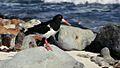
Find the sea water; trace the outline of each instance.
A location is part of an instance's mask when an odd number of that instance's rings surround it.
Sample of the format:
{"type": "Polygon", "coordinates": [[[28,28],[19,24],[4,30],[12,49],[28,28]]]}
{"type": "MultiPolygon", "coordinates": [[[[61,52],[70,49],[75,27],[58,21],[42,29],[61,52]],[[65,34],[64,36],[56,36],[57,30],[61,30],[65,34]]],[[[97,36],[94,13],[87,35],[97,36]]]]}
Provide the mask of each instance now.
{"type": "Polygon", "coordinates": [[[13,16],[21,18],[21,19],[25,17],[29,17],[31,18],[38,19],[43,22],[51,19],[53,19],[51,18],[57,14],[62,14],[68,22],[73,23],[71,24],[76,24],[81,25],[85,27],[89,28],[95,31],[98,31],[99,29],[100,28],[107,24],[112,23],[120,23],[120,0],[0,0],[0,13],[4,15],[9,17],[13,16]]]}

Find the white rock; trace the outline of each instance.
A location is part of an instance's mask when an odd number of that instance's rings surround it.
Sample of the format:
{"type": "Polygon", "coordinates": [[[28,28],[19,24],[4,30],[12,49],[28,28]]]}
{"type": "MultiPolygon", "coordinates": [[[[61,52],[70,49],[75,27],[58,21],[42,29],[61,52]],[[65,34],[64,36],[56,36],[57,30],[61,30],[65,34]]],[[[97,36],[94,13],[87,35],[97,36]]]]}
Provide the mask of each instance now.
{"type": "Polygon", "coordinates": [[[33,19],[27,22],[22,24],[23,27],[26,28],[34,27],[36,25],[40,24],[42,22],[36,19],[33,19]]]}
{"type": "Polygon", "coordinates": [[[58,40],[60,44],[59,46],[63,48],[63,49],[70,50],[74,50],[72,49],[78,50],[82,50],[94,40],[96,36],[96,34],[94,34],[91,30],[87,29],[83,29],[75,27],[66,26],[62,26],[59,33],[58,38],[58,40]]]}

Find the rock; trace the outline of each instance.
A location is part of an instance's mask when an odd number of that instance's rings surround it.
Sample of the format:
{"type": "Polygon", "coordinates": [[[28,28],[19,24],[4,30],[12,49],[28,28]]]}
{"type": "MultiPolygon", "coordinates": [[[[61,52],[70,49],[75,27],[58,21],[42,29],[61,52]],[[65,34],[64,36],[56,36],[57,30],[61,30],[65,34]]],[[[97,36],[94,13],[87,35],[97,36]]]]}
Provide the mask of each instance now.
{"type": "Polygon", "coordinates": [[[108,48],[106,47],[104,47],[101,51],[101,55],[105,58],[113,58],[110,56],[110,52],[108,48]]]}
{"type": "Polygon", "coordinates": [[[0,43],[0,50],[6,52],[13,51],[13,49],[15,45],[15,40],[16,36],[12,34],[1,34],[0,43]]]}
{"type": "Polygon", "coordinates": [[[96,63],[97,64],[102,67],[106,67],[109,68],[110,66],[110,64],[109,63],[105,61],[103,57],[95,56],[94,56],[90,58],[91,61],[96,63]]]}
{"type": "MultiPolygon", "coordinates": [[[[99,53],[95,53],[84,51],[78,51],[79,53],[78,52],[77,56],[90,59],[91,57],[99,55],[99,53]]],[[[73,52],[74,52],[74,51],[73,50],[73,52]]]]}
{"type": "Polygon", "coordinates": [[[22,24],[23,27],[26,28],[34,27],[34,25],[37,25],[41,23],[40,21],[36,19],[33,19],[27,22],[22,24]]]}
{"type": "Polygon", "coordinates": [[[0,46],[0,51],[8,52],[6,51],[10,49],[6,46],[2,46],[4,45],[0,46]]]}
{"type": "Polygon", "coordinates": [[[79,62],[74,59],[69,55],[57,47],[55,46],[51,46],[53,50],[54,51],[47,51],[46,48],[42,47],[31,48],[21,51],[14,56],[13,59],[6,60],[2,61],[0,61],[0,68],[83,68],[84,66],[83,64],[79,62]]]}
{"type": "Polygon", "coordinates": [[[114,68],[120,68],[120,61],[114,65],[114,68]]]}
{"type": "Polygon", "coordinates": [[[37,47],[37,45],[35,39],[34,40],[35,35],[31,34],[32,35],[28,35],[24,37],[21,48],[20,49],[22,50],[27,49],[33,47],[37,47]]]}
{"type": "Polygon", "coordinates": [[[1,27],[1,22],[0,25],[0,34],[5,34],[7,32],[7,28],[6,28],[2,26],[1,27]]]}
{"type": "Polygon", "coordinates": [[[13,24],[7,24],[9,25],[4,25],[4,27],[8,29],[8,28],[15,29],[15,25],[13,24]]]}
{"type": "Polygon", "coordinates": [[[9,48],[11,45],[11,41],[15,36],[11,34],[3,34],[1,35],[2,41],[2,45],[7,46],[9,48]]]}
{"type": "Polygon", "coordinates": [[[102,57],[94,56],[92,58],[91,56],[91,61],[95,62],[97,64],[102,67],[109,67],[110,66],[107,62],[106,63],[102,57]]]}
{"type": "Polygon", "coordinates": [[[83,51],[64,51],[66,52],[73,57],[78,61],[84,64],[84,68],[101,68],[101,67],[94,63],[90,61],[90,57],[89,59],[90,56],[95,56],[99,54],[83,51]],[[82,55],[87,55],[88,56],[89,55],[89,57],[88,57],[82,55]]]}
{"type": "Polygon", "coordinates": [[[37,25],[41,23],[41,21],[36,19],[32,19],[26,22],[21,23],[21,26],[25,29],[24,32],[26,32],[28,28],[35,27],[33,26],[37,25]]]}
{"type": "Polygon", "coordinates": [[[21,30],[21,33],[20,31],[16,37],[15,42],[15,46],[13,47],[15,51],[16,50],[20,50],[25,36],[23,32],[21,30]]]}
{"type": "Polygon", "coordinates": [[[111,57],[109,49],[106,47],[101,50],[101,54],[103,57],[105,62],[110,63],[108,64],[113,65],[116,64],[114,63],[118,61],[116,61],[111,57]]]}
{"type": "Polygon", "coordinates": [[[13,19],[1,19],[0,21],[0,25],[8,29],[18,29],[20,26],[21,20],[20,20],[16,18],[11,18],[13,19]]]}
{"type": "Polygon", "coordinates": [[[94,34],[91,30],[87,29],[83,29],[75,27],[65,26],[63,25],[60,30],[58,35],[58,39],[59,45],[58,46],[66,50],[83,50],[88,44],[89,46],[91,42],[95,39],[96,35],[97,34],[94,34]]]}
{"type": "Polygon", "coordinates": [[[102,49],[101,52],[102,57],[98,56],[91,57],[91,61],[92,61],[99,65],[103,67],[110,67],[110,65],[113,65],[117,62],[119,61],[113,59],[110,54],[109,49],[106,47],[102,49]]]}
{"type": "Polygon", "coordinates": [[[2,37],[0,33],[0,46],[2,46],[2,37]]]}
{"type": "Polygon", "coordinates": [[[111,55],[115,57],[116,59],[116,57],[119,58],[120,58],[120,25],[118,24],[109,24],[100,29],[100,31],[97,35],[95,39],[91,44],[91,45],[86,48],[87,50],[95,52],[100,52],[102,48],[107,47],[110,49],[111,55]]]}

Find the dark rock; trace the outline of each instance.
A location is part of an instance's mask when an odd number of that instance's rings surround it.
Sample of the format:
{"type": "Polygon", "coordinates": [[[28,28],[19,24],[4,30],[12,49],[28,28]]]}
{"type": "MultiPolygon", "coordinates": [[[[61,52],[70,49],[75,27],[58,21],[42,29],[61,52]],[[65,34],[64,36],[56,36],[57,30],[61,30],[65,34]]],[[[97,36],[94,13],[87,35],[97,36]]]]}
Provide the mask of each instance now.
{"type": "Polygon", "coordinates": [[[109,24],[107,25],[102,28],[101,29],[99,33],[98,33],[96,38],[95,39],[91,44],[90,46],[86,47],[85,51],[86,50],[87,50],[95,52],[100,52],[102,48],[107,47],[109,48],[112,55],[112,56],[120,58],[120,25],[118,24],[109,24]]]}
{"type": "Polygon", "coordinates": [[[20,50],[21,46],[22,46],[23,40],[25,36],[23,32],[19,32],[17,36],[16,37],[15,41],[15,45],[14,49],[16,50],[20,50]]]}
{"type": "Polygon", "coordinates": [[[11,42],[12,38],[16,37],[15,36],[10,34],[3,34],[1,35],[2,39],[2,45],[9,47],[11,46],[11,42]]]}
{"type": "Polygon", "coordinates": [[[2,46],[2,37],[0,33],[0,46],[2,46]]]}

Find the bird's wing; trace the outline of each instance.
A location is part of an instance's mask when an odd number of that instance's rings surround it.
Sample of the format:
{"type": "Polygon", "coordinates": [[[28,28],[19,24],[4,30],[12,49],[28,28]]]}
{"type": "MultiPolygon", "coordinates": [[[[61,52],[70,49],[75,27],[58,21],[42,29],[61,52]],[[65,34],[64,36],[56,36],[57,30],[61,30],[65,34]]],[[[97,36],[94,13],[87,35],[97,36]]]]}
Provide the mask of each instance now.
{"type": "Polygon", "coordinates": [[[26,35],[31,34],[38,33],[43,34],[50,30],[50,28],[48,26],[44,25],[43,26],[39,25],[38,27],[38,25],[30,28],[28,28],[28,29],[25,33],[26,35]]]}

